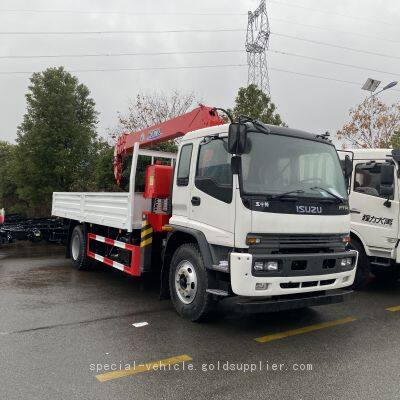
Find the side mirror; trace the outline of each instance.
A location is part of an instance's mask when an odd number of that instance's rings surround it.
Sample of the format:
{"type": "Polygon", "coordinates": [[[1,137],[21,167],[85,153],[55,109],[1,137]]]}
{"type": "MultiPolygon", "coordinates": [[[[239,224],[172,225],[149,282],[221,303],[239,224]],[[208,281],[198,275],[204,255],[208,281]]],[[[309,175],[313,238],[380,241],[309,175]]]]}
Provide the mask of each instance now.
{"type": "Polygon", "coordinates": [[[383,197],[389,198],[393,196],[394,192],[393,186],[390,186],[380,185],[380,195],[383,197]]]}
{"type": "Polygon", "coordinates": [[[382,197],[386,197],[387,199],[384,204],[387,208],[391,206],[390,198],[391,199],[394,193],[394,166],[391,164],[382,164],[381,167],[381,181],[379,190],[382,197]]]}
{"type": "Polygon", "coordinates": [[[397,162],[400,162],[400,149],[393,149],[392,151],[392,155],[393,159],[397,162]]]}
{"type": "Polygon", "coordinates": [[[230,154],[240,155],[244,153],[246,148],[247,136],[247,125],[240,123],[232,123],[229,125],[228,142],[228,150],[230,154]]]}
{"type": "Polygon", "coordinates": [[[382,164],[381,167],[381,185],[388,186],[393,186],[394,178],[394,166],[391,164],[382,164]]]}
{"type": "Polygon", "coordinates": [[[353,162],[351,158],[347,155],[346,155],[344,160],[344,164],[343,169],[344,175],[347,180],[351,177],[353,170],[353,162]]]}

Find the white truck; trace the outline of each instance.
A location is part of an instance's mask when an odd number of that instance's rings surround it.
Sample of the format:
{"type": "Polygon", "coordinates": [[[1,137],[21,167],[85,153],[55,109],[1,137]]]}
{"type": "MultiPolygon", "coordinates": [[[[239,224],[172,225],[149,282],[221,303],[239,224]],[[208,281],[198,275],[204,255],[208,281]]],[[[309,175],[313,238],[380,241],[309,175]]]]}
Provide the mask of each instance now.
{"type": "MultiPolygon", "coordinates": [[[[136,277],[155,270],[160,274],[161,298],[171,297],[178,314],[193,321],[203,319],[219,299],[236,296],[235,306],[242,312],[264,312],[341,302],[349,293],[356,274],[357,252],[348,248],[350,224],[347,190],[337,152],[327,137],[282,127],[265,125],[245,117],[237,123],[225,124],[214,109],[202,106],[192,112],[136,133],[124,135],[116,146],[115,175],[120,180],[122,155],[132,154],[129,191],[118,193],[53,193],[52,215],[66,219],[69,224],[68,253],[77,269],[86,268],[93,259],[136,277]],[[144,146],[181,135],[175,168],[175,154],[146,150],[144,146]],[[137,160],[143,156],[152,163],[147,167],[144,192],[137,189],[137,160]]],[[[346,172],[351,173],[351,165],[346,172]]]]}
{"type": "Polygon", "coordinates": [[[351,178],[350,204],[351,220],[351,247],[359,251],[359,262],[355,285],[361,288],[368,283],[371,273],[379,279],[387,279],[394,280],[398,279],[400,258],[399,237],[399,170],[400,152],[392,149],[356,149],[351,151],[353,155],[353,172],[351,178]]]}

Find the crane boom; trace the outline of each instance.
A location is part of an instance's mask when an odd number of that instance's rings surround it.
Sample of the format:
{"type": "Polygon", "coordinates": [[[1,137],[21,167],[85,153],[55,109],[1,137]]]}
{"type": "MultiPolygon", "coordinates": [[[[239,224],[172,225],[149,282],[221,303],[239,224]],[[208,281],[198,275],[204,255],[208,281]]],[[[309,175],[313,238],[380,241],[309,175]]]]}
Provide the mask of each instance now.
{"type": "Polygon", "coordinates": [[[154,144],[161,142],[166,141],[180,137],[191,131],[203,128],[224,124],[224,122],[218,114],[215,108],[199,105],[200,106],[189,112],[166,121],[141,130],[133,133],[126,133],[120,136],[115,146],[114,153],[114,176],[119,185],[122,175],[123,159],[127,156],[132,153],[134,145],[138,142],[143,146],[154,144]]]}

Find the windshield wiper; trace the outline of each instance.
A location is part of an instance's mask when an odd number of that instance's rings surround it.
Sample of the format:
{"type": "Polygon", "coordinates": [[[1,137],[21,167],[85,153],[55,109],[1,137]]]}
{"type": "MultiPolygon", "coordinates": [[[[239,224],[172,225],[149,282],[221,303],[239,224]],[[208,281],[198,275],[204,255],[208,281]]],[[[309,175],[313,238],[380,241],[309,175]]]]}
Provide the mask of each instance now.
{"type": "Polygon", "coordinates": [[[344,199],[341,197],[335,194],[329,190],[325,188],[317,186],[313,187],[311,187],[310,190],[319,190],[329,194],[331,196],[337,200],[338,200],[339,203],[344,203],[344,199]]]}
{"type": "MultiPolygon", "coordinates": [[[[301,189],[297,189],[299,190],[294,190],[290,191],[275,195],[272,196],[271,199],[281,199],[286,196],[292,194],[297,194],[304,193],[305,191],[301,189]]],[[[297,197],[293,196],[294,199],[297,197]]]]}
{"type": "Polygon", "coordinates": [[[247,116],[241,116],[239,117],[241,121],[241,122],[245,123],[248,122],[252,123],[257,132],[259,132],[265,134],[269,134],[271,133],[270,128],[258,120],[247,116]]]}
{"type": "Polygon", "coordinates": [[[259,132],[266,134],[270,134],[271,133],[270,129],[266,126],[265,126],[257,120],[253,120],[253,125],[257,128],[259,132]]]}

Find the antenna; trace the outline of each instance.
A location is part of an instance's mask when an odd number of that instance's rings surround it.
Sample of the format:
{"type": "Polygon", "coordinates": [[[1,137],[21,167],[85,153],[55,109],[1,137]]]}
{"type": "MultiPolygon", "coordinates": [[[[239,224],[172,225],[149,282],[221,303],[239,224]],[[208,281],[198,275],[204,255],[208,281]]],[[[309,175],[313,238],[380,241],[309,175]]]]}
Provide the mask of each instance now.
{"type": "Polygon", "coordinates": [[[248,11],[248,20],[245,49],[247,53],[248,69],[248,84],[254,84],[270,97],[270,89],[268,72],[267,59],[266,55],[269,44],[270,30],[266,6],[266,0],[261,0],[260,4],[254,12],[248,11]]]}

